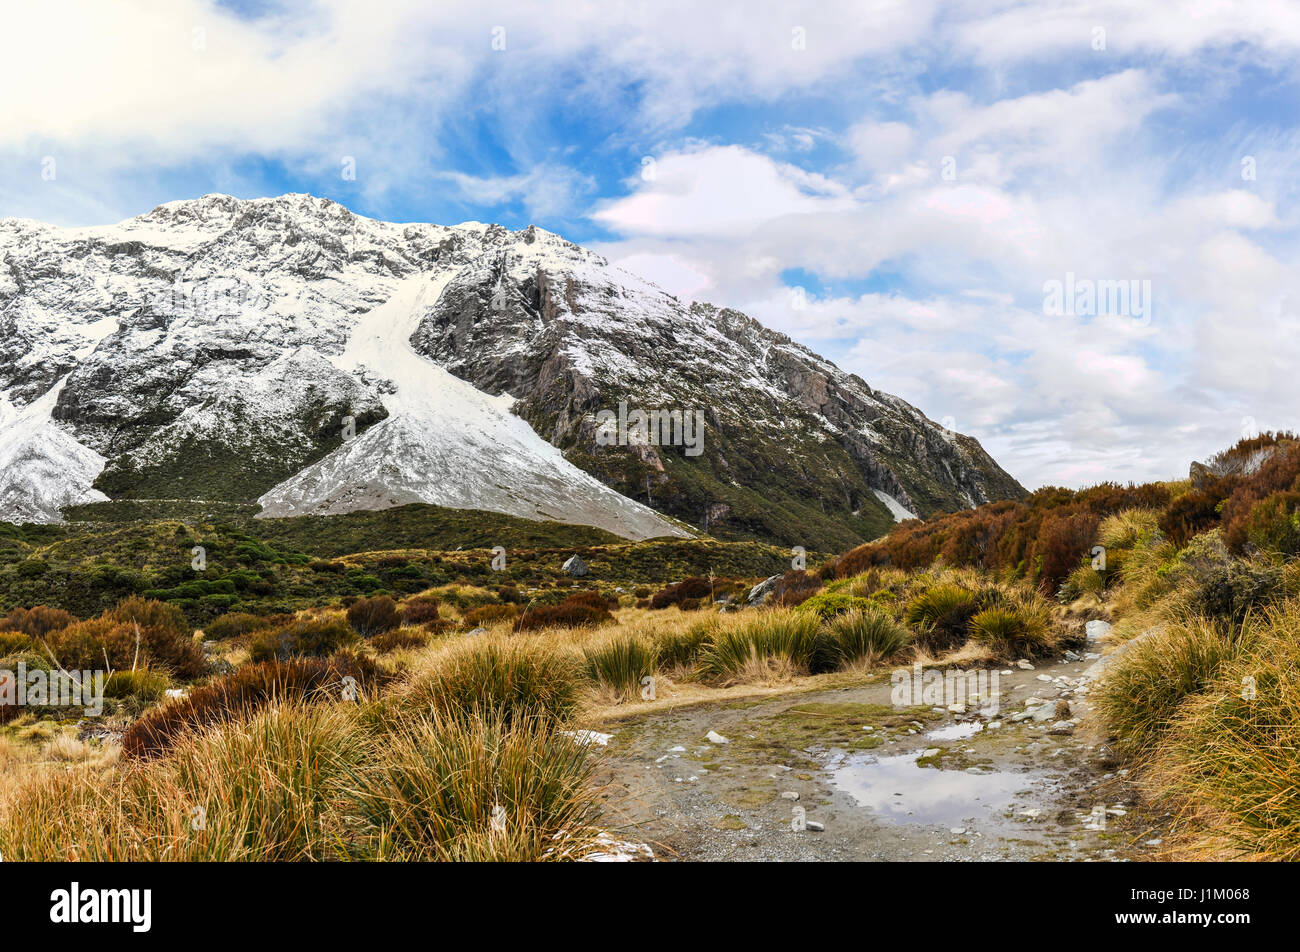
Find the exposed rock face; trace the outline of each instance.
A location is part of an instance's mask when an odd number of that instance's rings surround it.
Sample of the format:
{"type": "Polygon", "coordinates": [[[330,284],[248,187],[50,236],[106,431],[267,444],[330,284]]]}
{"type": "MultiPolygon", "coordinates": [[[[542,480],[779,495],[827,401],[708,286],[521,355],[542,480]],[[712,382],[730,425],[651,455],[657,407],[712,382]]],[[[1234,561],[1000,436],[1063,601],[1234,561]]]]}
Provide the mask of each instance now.
{"type": "Polygon", "coordinates": [[[15,446],[0,494],[0,518],[56,518],[59,505],[109,497],[264,500],[274,512],[333,511],[419,500],[625,527],[627,537],[679,532],[650,508],[717,533],[830,549],[875,536],[908,511],[924,515],[1024,493],[972,439],[945,431],[903,400],[884,394],[738,312],[705,304],[689,305],[556,235],[532,227],[516,232],[489,225],[394,224],[363,218],[332,202],[299,195],[249,201],[214,195],[166,205],[118,225],[68,230],[15,219],[0,220],[0,445],[15,446]],[[366,320],[385,304],[411,335],[366,352],[366,320]],[[470,417],[444,427],[427,410],[433,395],[445,397],[442,407],[467,405],[484,400],[470,417]],[[636,412],[666,411],[663,445],[635,427],[636,412]],[[622,437],[608,423],[622,402],[634,423],[622,437]],[[385,440],[373,439],[363,460],[355,446],[392,417],[385,440]],[[509,432],[513,441],[505,464],[495,458],[496,435],[509,432]],[[516,416],[532,426],[537,442],[512,427],[516,416]],[[42,398],[45,418],[33,429],[32,410],[42,398]],[[410,296],[412,288],[437,284],[438,293],[410,296]]]}
{"type": "Polygon", "coordinates": [[[1250,476],[1257,472],[1275,453],[1277,447],[1269,445],[1245,454],[1231,452],[1220,454],[1205,463],[1194,461],[1190,464],[1189,477],[1195,490],[1204,490],[1214,479],[1230,476],[1250,476]]]}

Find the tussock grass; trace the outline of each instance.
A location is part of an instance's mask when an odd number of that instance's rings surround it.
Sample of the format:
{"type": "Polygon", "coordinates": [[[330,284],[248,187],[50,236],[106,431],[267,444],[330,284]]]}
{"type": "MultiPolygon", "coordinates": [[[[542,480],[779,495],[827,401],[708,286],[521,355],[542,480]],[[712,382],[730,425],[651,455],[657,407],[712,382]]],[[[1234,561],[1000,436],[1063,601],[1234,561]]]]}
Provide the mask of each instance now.
{"type": "Polygon", "coordinates": [[[151,703],[162,699],[170,684],[168,677],[164,673],[145,667],[134,670],[115,671],[106,678],[104,684],[104,697],[109,698],[122,698],[133,697],[142,702],[151,703]]]}
{"type": "Polygon", "coordinates": [[[632,635],[620,635],[583,649],[584,666],[587,677],[596,685],[597,689],[614,700],[619,701],[630,699],[638,695],[642,678],[654,675],[657,669],[657,652],[654,645],[632,635]]]}
{"type": "Polygon", "coordinates": [[[860,611],[856,610],[836,617],[828,625],[826,635],[834,665],[841,669],[870,667],[902,650],[911,641],[911,633],[891,617],[881,612],[873,610],[860,611]]]}
{"type": "Polygon", "coordinates": [[[910,601],[904,615],[906,622],[916,630],[919,641],[927,647],[940,650],[958,647],[967,639],[969,620],[980,610],[974,592],[968,588],[945,582],[928,588],[910,601]]]}
{"type": "Polygon", "coordinates": [[[353,704],[277,704],[198,735],[161,758],[127,763],[115,771],[49,770],[12,789],[0,814],[0,850],[8,861],[290,861],[342,859],[402,860],[533,860],[577,858],[595,845],[598,808],[586,749],[555,729],[551,718],[478,711],[427,718],[398,715],[380,727],[353,704]],[[499,804],[503,823],[493,824],[493,811],[499,804]]]}
{"type": "Polygon", "coordinates": [[[507,720],[515,716],[534,716],[563,720],[576,710],[583,681],[579,658],[572,651],[544,639],[512,638],[488,635],[455,643],[434,659],[430,668],[411,679],[402,700],[409,710],[455,717],[470,712],[499,715],[507,720]]]}
{"type": "Polygon", "coordinates": [[[723,620],[726,616],[712,614],[692,622],[684,628],[662,630],[655,637],[655,651],[659,666],[674,677],[682,678],[692,676],[698,664],[700,654],[729,624],[723,620]]]}
{"type": "Polygon", "coordinates": [[[1122,656],[1111,663],[1095,696],[1099,710],[1117,736],[1120,748],[1131,755],[1150,754],[1161,741],[1185,701],[1205,690],[1221,672],[1253,639],[1253,631],[1236,631],[1206,619],[1193,619],[1181,624],[1169,624],[1127,644],[1122,656]]]}
{"type": "Polygon", "coordinates": [[[404,861],[529,861],[575,859],[595,848],[598,810],[591,783],[592,765],[584,747],[554,729],[551,719],[532,716],[502,717],[492,711],[467,717],[405,719],[379,739],[383,753],[350,771],[346,811],[360,818],[369,830],[366,854],[377,859],[404,861]]]}
{"type": "Polygon", "coordinates": [[[819,645],[820,619],[815,615],[780,609],[761,613],[736,627],[722,631],[704,645],[699,654],[699,677],[707,683],[724,686],[744,681],[762,681],[779,680],[810,673],[816,660],[819,645]]]}
{"type": "Polygon", "coordinates": [[[175,749],[167,759],[129,766],[118,773],[53,772],[16,791],[0,818],[0,850],[7,859],[30,861],[222,861],[237,860],[286,861],[328,858],[337,854],[338,819],[330,804],[339,791],[343,765],[359,758],[363,749],[351,708],[341,706],[271,707],[245,722],[233,723],[175,749]]]}
{"type": "Polygon", "coordinates": [[[1103,519],[1098,529],[1098,543],[1106,549],[1109,557],[1111,553],[1131,549],[1150,538],[1158,531],[1160,514],[1157,510],[1146,508],[1131,508],[1103,519]]]}
{"type": "Polygon", "coordinates": [[[1042,599],[1033,593],[1013,595],[1003,600],[1001,604],[986,609],[973,617],[969,625],[971,642],[988,648],[993,657],[1009,661],[1019,658],[1047,655],[1058,647],[1059,639],[1053,626],[1051,613],[1042,599]]]}
{"type": "Polygon", "coordinates": [[[1188,854],[1202,858],[1223,857],[1293,861],[1300,860],[1300,705],[1300,603],[1291,602],[1252,622],[1252,647],[1226,663],[1212,683],[1186,703],[1156,759],[1152,785],[1179,814],[1178,837],[1188,854]]]}

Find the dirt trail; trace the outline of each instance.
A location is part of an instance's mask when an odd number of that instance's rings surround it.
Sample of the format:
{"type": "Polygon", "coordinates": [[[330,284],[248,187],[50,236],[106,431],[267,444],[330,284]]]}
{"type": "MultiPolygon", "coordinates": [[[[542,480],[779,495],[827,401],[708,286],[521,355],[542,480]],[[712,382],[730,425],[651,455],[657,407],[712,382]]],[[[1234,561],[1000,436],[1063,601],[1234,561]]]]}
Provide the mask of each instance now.
{"type": "Polygon", "coordinates": [[[804,861],[831,860],[897,861],[1155,859],[1158,835],[1132,805],[1136,800],[1123,773],[1116,770],[1088,715],[1087,682],[1079,680],[1091,661],[1042,663],[1035,669],[997,668],[998,707],[982,711],[893,705],[888,672],[860,685],[719,704],[705,704],[641,716],[605,728],[614,735],[602,752],[599,780],[605,784],[606,804],[623,836],[651,843],[660,860],[804,861]],[[1025,698],[1046,698],[1038,720],[1024,717],[1025,698]],[[798,833],[791,828],[798,807],[804,810],[808,828],[798,833]],[[727,739],[725,745],[705,739],[710,730],[727,739]]]}

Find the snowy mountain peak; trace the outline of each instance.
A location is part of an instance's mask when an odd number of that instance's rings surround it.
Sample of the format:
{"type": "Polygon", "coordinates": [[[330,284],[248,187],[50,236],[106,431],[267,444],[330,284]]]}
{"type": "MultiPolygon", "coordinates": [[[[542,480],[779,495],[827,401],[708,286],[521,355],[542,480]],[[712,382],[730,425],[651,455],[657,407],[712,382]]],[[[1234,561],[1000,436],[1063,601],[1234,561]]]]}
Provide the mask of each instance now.
{"type": "Polygon", "coordinates": [[[0,445],[13,448],[0,499],[3,518],[56,518],[59,504],[99,497],[262,500],[268,515],[379,506],[413,500],[596,524],[633,538],[678,531],[654,510],[726,535],[837,544],[875,535],[900,512],[927,513],[1024,492],[971,439],[947,434],[921,413],[738,312],[703,304],[684,305],[663,290],[551,232],[471,222],[450,226],[369,220],[328,199],[299,194],[249,200],[217,194],[165,204],[117,225],[65,229],[7,218],[0,228],[0,445]],[[707,422],[703,454],[645,441],[606,446],[597,437],[597,417],[622,403],[645,412],[701,412],[707,422]],[[22,415],[41,401],[47,421],[22,415]]]}

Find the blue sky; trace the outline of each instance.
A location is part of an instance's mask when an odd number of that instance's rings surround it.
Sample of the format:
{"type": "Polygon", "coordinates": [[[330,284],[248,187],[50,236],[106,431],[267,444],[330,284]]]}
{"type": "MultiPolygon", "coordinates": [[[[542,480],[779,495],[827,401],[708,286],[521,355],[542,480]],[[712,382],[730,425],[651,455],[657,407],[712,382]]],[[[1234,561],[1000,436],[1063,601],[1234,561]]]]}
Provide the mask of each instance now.
{"type": "Polygon", "coordinates": [[[592,247],[679,295],[740,308],[979,440],[1027,486],[1168,478],[1247,432],[1300,425],[1292,368],[1300,364],[1300,276],[1296,271],[1300,6],[1279,2],[1061,3],[826,0],[816,3],[592,3],[262,2],[54,0],[12,14],[5,57],[0,57],[0,213],[70,225],[111,223],[168,201],[218,191],[249,198],[292,191],[327,196],[365,215],[399,221],[534,223],[592,247]],[[1060,315],[1043,306],[1048,282],[1150,287],[1150,308],[1060,315]]]}

